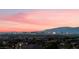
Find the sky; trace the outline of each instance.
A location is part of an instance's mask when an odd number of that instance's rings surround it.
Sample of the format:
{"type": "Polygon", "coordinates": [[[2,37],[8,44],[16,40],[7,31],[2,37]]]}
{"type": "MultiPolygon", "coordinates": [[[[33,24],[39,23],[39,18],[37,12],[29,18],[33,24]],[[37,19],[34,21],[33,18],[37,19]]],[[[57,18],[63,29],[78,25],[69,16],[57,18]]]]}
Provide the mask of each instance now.
{"type": "Polygon", "coordinates": [[[79,10],[77,9],[0,9],[0,32],[26,32],[39,31],[52,28],[63,27],[79,27],[79,10]]]}

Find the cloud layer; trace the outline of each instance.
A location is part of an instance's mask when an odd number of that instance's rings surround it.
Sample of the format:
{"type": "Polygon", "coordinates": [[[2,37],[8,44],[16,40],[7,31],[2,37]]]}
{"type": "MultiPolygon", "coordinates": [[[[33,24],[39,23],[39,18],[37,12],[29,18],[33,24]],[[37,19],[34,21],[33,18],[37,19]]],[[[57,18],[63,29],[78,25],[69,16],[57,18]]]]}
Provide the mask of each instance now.
{"type": "Polygon", "coordinates": [[[79,10],[34,10],[36,11],[26,12],[22,12],[16,13],[12,15],[1,15],[0,13],[0,26],[1,30],[0,31],[36,31],[45,29],[57,27],[68,26],[79,26],[79,10]]]}

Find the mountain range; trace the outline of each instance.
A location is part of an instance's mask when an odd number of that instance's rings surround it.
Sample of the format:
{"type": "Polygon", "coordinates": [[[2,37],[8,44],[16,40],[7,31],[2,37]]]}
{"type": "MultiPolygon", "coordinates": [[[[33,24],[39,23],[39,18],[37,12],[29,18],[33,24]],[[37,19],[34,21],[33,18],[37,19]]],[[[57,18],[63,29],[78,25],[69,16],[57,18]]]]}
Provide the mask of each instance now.
{"type": "Polygon", "coordinates": [[[79,27],[60,27],[58,28],[48,29],[41,32],[46,33],[53,33],[54,32],[60,34],[66,33],[66,34],[70,33],[68,34],[79,34],[79,27]]]}

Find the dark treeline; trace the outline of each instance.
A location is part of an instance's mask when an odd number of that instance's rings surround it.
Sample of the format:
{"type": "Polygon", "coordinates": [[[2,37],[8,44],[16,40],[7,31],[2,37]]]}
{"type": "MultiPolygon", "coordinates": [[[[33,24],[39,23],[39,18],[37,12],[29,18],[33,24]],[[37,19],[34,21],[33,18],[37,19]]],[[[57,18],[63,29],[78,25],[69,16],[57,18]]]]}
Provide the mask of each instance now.
{"type": "Polygon", "coordinates": [[[4,35],[0,35],[0,49],[78,49],[79,47],[79,36],[69,35],[29,35],[25,34],[27,35],[23,34],[6,34],[4,35]]]}

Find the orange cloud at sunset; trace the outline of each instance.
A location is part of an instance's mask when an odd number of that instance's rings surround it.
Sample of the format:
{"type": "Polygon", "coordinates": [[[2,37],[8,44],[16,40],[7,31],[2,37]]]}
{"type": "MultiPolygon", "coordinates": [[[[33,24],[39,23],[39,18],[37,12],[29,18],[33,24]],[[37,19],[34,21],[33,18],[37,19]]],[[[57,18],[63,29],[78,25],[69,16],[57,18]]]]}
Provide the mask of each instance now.
{"type": "Polygon", "coordinates": [[[14,14],[8,15],[1,15],[0,13],[0,32],[13,32],[11,31],[16,32],[14,31],[19,32],[26,32],[24,31],[28,32],[33,31],[38,31],[46,29],[58,27],[70,26],[74,27],[72,26],[77,27],[79,26],[79,10],[32,10],[34,11],[27,12],[23,11],[25,12],[19,12],[14,14]]]}

